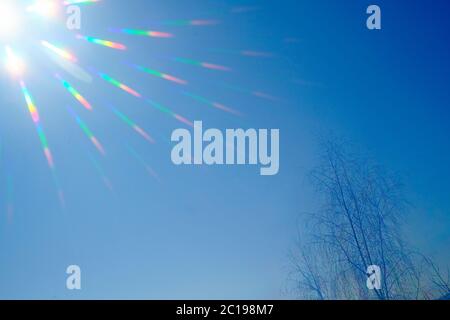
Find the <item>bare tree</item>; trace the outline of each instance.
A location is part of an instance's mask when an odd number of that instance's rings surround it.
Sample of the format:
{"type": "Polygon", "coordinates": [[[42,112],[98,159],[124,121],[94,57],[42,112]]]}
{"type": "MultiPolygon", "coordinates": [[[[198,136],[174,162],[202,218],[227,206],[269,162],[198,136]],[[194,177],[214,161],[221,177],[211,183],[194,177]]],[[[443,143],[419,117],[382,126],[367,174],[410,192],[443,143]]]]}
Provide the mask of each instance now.
{"type": "Polygon", "coordinates": [[[301,239],[292,257],[297,288],[302,298],[323,299],[407,299],[433,298],[432,289],[426,289],[424,270],[427,275],[433,274],[431,281],[444,293],[449,291],[448,278],[442,277],[441,272],[431,260],[423,258],[419,264],[419,255],[408,248],[402,240],[401,231],[405,209],[407,205],[402,196],[402,184],[368,158],[354,155],[346,150],[346,144],[333,141],[324,143],[321,165],[313,171],[311,176],[313,184],[322,198],[323,207],[309,218],[309,236],[301,239]],[[367,277],[367,266],[378,265],[382,276],[382,287],[378,290],[368,290],[366,285],[367,277]]]}

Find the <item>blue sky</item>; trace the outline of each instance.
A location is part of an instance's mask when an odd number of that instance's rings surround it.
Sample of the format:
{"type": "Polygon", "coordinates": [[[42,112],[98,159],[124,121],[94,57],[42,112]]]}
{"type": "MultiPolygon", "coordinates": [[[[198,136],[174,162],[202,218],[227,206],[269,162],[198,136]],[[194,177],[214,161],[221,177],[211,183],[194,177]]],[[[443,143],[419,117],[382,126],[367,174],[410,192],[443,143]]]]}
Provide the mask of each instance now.
{"type": "Polygon", "coordinates": [[[402,176],[409,200],[413,203],[407,234],[412,243],[445,263],[449,263],[450,209],[449,77],[450,73],[447,12],[450,8],[448,1],[376,1],[382,10],[382,31],[370,31],[365,27],[367,1],[318,0],[314,1],[232,1],[218,0],[118,1],[106,0],[98,4],[82,7],[82,34],[127,44],[128,51],[119,51],[78,40],[61,24],[30,21],[35,27],[9,43],[27,61],[27,71],[24,78],[38,108],[56,166],[56,174],[66,199],[66,209],[61,209],[53,180],[17,80],[2,72],[0,78],[0,131],[1,147],[0,186],[0,298],[291,298],[285,291],[289,269],[288,253],[294,244],[299,213],[316,208],[316,199],[305,176],[316,164],[318,153],[318,136],[331,133],[345,137],[364,147],[383,165],[402,176]],[[202,120],[206,128],[279,128],[281,132],[280,174],[272,177],[260,177],[258,167],[175,167],[170,160],[172,130],[186,126],[151,107],[144,100],[133,97],[95,76],[92,83],[82,82],[57,66],[39,45],[41,38],[68,48],[79,57],[79,65],[88,70],[100,70],[191,120],[202,120]],[[101,157],[66,110],[71,107],[88,125],[106,149],[107,157],[101,157]],[[174,33],[173,39],[161,39],[113,33],[110,28],[153,29],[174,33]],[[65,288],[66,266],[78,264],[83,272],[83,290],[71,293],[65,288]],[[238,117],[204,105],[183,95],[186,90],[241,111],[245,116],[238,117]],[[130,69],[130,62],[180,77],[189,83],[182,86],[130,69]],[[155,138],[157,144],[150,144],[119,120],[111,111],[111,107],[120,110],[155,138]],[[70,83],[93,105],[93,112],[86,111],[53,76],[56,71],[70,83]],[[232,72],[221,72],[177,63],[176,56],[229,66],[232,72]],[[179,19],[214,19],[222,23],[205,27],[167,25],[163,21],[179,19]],[[243,50],[272,53],[270,57],[252,57],[239,54],[243,50]],[[268,93],[277,99],[264,99],[251,95],[253,91],[268,93]],[[113,192],[105,186],[101,176],[106,175],[113,185],[113,192]],[[159,180],[148,174],[145,164],[157,172],[159,180]],[[253,8],[240,13],[232,12],[235,7],[253,8]],[[13,216],[8,218],[7,206],[13,206],[13,216]]]}

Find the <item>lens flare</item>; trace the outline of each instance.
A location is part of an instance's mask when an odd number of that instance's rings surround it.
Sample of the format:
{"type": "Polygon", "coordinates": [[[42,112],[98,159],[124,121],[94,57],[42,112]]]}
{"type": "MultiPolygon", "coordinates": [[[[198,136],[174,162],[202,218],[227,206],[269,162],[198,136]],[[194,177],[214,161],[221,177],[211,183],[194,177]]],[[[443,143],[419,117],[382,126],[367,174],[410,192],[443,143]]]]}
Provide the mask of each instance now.
{"type": "Polygon", "coordinates": [[[126,46],[120,43],[118,43],[106,40],[99,39],[87,36],[84,36],[79,34],[75,37],[78,39],[84,40],[89,42],[95,44],[111,48],[119,50],[125,50],[127,49],[126,46]]]}
{"type": "Polygon", "coordinates": [[[106,81],[117,87],[130,94],[136,97],[140,98],[141,96],[141,94],[122,83],[103,73],[99,73],[99,76],[106,81]]]}
{"type": "MultiPolygon", "coordinates": [[[[177,120],[189,126],[193,127],[193,123],[184,117],[180,115],[177,114],[171,110],[165,107],[160,104],[153,101],[149,99],[144,100],[150,105],[159,111],[160,111],[171,116],[177,120]]],[[[142,95],[124,84],[103,73],[98,73],[98,74],[101,78],[115,86],[136,97],[141,98],[142,98],[142,95]]]]}
{"type": "Polygon", "coordinates": [[[82,119],[77,115],[73,109],[69,107],[68,109],[71,114],[75,119],[77,123],[84,133],[91,141],[92,143],[96,148],[102,155],[106,155],[105,149],[104,149],[102,145],[99,141],[94,135],[90,129],[82,119]]]}
{"type": "Polygon", "coordinates": [[[176,113],[164,106],[149,99],[147,99],[146,102],[151,106],[157,110],[171,116],[172,117],[181,122],[191,127],[193,127],[193,122],[180,115],[176,113]]]}
{"type": "Polygon", "coordinates": [[[208,69],[220,71],[231,71],[231,69],[225,66],[220,65],[211,63],[198,61],[190,59],[180,58],[174,58],[174,61],[190,65],[202,67],[208,69]]]}
{"type": "Polygon", "coordinates": [[[127,149],[131,156],[142,165],[144,166],[148,174],[154,178],[159,182],[161,182],[161,181],[158,175],[153,169],[144,159],[135,149],[130,146],[126,145],[127,149]]]}
{"type": "Polygon", "coordinates": [[[69,52],[52,44],[46,41],[41,41],[41,43],[42,45],[61,57],[67,60],[72,62],[76,62],[77,60],[77,59],[74,55],[69,52]]]}
{"type": "Polygon", "coordinates": [[[151,143],[155,143],[155,140],[147,133],[133,121],[115,108],[112,108],[113,113],[125,123],[129,126],[134,130],[146,140],[151,143]]]}
{"type": "Polygon", "coordinates": [[[154,70],[137,65],[134,65],[134,68],[145,73],[161,78],[165,80],[171,81],[171,82],[183,85],[187,85],[187,81],[183,80],[167,74],[154,70]]]}
{"type": "Polygon", "coordinates": [[[262,99],[269,100],[275,102],[279,101],[280,99],[267,93],[260,91],[254,91],[236,86],[235,85],[223,84],[222,87],[238,92],[245,94],[253,95],[254,96],[262,99]]]}
{"type": "Polygon", "coordinates": [[[59,80],[60,80],[63,85],[72,96],[84,107],[88,110],[91,111],[93,109],[90,103],[74,88],[66,81],[59,76],[60,75],[55,75],[55,77],[59,80]]]}
{"type": "Polygon", "coordinates": [[[271,95],[264,92],[258,91],[253,91],[252,94],[257,97],[260,98],[268,100],[275,102],[279,100],[277,97],[271,95]]]}
{"type": "Polygon", "coordinates": [[[247,57],[260,58],[273,58],[274,54],[270,52],[259,51],[251,50],[240,50],[242,51],[236,50],[219,49],[213,48],[215,49],[208,49],[209,52],[225,54],[238,55],[247,57]]]}
{"type": "Polygon", "coordinates": [[[194,20],[170,20],[163,22],[163,25],[174,26],[207,26],[216,25],[220,23],[220,21],[216,20],[206,20],[196,19],[194,20]]]}
{"type": "Polygon", "coordinates": [[[197,95],[187,92],[183,92],[184,95],[204,104],[229,113],[239,116],[243,115],[240,112],[225,106],[222,104],[217,102],[211,101],[201,96],[197,95]]]}
{"type": "Polygon", "coordinates": [[[57,55],[54,55],[49,52],[49,56],[52,61],[57,64],[60,68],[64,70],[72,76],[77,79],[84,82],[88,83],[92,83],[92,76],[86,71],[81,67],[75,63],[68,60],[62,58],[57,55]]]}
{"type": "MultiPolygon", "coordinates": [[[[150,105],[159,111],[160,111],[171,116],[177,120],[189,126],[193,127],[193,123],[184,117],[163,106],[160,104],[153,101],[149,99],[144,100],[150,105]]],[[[142,95],[124,84],[103,73],[99,72],[98,74],[101,78],[115,86],[136,97],[141,98],[142,98],[142,95]]]]}
{"type": "MultiPolygon", "coordinates": [[[[6,52],[4,61],[6,69],[20,83],[21,93],[25,99],[27,108],[39,137],[39,143],[51,172],[61,202],[64,207],[64,195],[57,178],[54,154],[50,148],[41,122],[42,118],[24,81],[25,63],[12,49],[16,50],[20,46],[29,49],[34,46],[32,50],[37,48],[40,52],[31,52],[27,55],[33,58],[35,72],[34,76],[35,81],[43,81],[42,74],[38,68],[44,66],[46,70],[50,69],[41,59],[41,54],[53,62],[55,66],[79,80],[91,83],[97,76],[110,84],[131,95],[140,99],[135,101],[147,107],[142,111],[158,116],[164,114],[177,121],[178,125],[193,127],[193,122],[162,104],[154,101],[136,84],[138,91],[106,74],[89,67],[87,72],[80,66],[76,55],[57,42],[63,35],[63,30],[50,30],[60,22],[64,25],[65,11],[69,5],[87,5],[97,3],[102,0],[0,0],[0,51],[4,47],[6,52]],[[18,35],[22,23],[26,23],[27,34],[18,35]],[[50,37],[41,38],[42,34],[52,34],[54,38],[50,37]]],[[[95,161],[107,155],[104,146],[94,134],[96,129],[88,126],[89,119],[84,117],[77,108],[83,107],[89,111],[93,111],[93,106],[71,84],[56,73],[55,78],[64,88],[72,97],[66,98],[73,103],[67,109],[78,133],[90,139],[85,143],[86,152],[109,189],[113,189],[99,162],[95,161]]],[[[160,20],[155,26],[148,29],[116,28],[106,29],[119,39],[126,38],[131,41],[134,36],[143,37],[139,40],[167,42],[171,40],[156,40],[175,38],[175,29],[183,31],[197,27],[218,25],[221,21],[210,19],[188,19],[184,20],[160,20]]],[[[159,140],[170,144],[169,139],[156,131],[151,134],[138,125],[138,119],[131,119],[124,113],[110,106],[107,111],[112,111],[112,117],[125,131],[131,131],[132,137],[154,144],[153,134],[159,140]]],[[[143,73],[179,85],[188,85],[182,73],[178,74],[169,67],[157,67],[147,68],[143,62],[142,65],[128,64],[127,66],[143,73]],[[159,71],[166,69],[169,73],[159,71]]],[[[233,70],[225,65],[178,57],[177,53],[166,58],[170,63],[179,68],[185,64],[184,69],[194,69],[188,65],[211,70],[227,72],[233,70]]],[[[66,32],[71,38],[85,41],[77,42],[98,51],[103,49],[84,42],[117,50],[127,50],[127,46],[121,43],[80,34],[66,32]]],[[[198,95],[184,92],[184,100],[188,101],[188,97],[202,104],[236,115],[241,115],[238,111],[198,95]]],[[[144,157],[131,147],[127,148],[132,157],[144,166],[149,174],[159,180],[158,175],[148,164],[144,157]]],[[[272,56],[268,53],[253,51],[221,51],[243,56],[260,57],[272,56]]],[[[254,91],[253,95],[267,99],[272,98],[265,93],[254,91]]],[[[106,89],[115,90],[111,85],[105,85],[106,89]]],[[[190,38],[186,38],[181,44],[189,43],[190,38]]],[[[117,78],[122,80],[119,73],[115,73],[117,78]]],[[[103,57],[104,64],[110,62],[103,57]]],[[[53,71],[63,75],[60,71],[53,71]]],[[[154,83],[161,80],[154,79],[154,83]]],[[[183,56],[180,50],[179,56],[183,56]]],[[[140,75],[143,79],[146,75],[140,75]]],[[[180,90],[176,94],[180,95],[180,90]]],[[[92,90],[88,93],[93,94],[92,90]]]]}
{"type": "Polygon", "coordinates": [[[0,2],[0,39],[7,39],[11,38],[16,35],[19,30],[21,22],[21,16],[18,10],[14,4],[13,5],[14,1],[2,0],[0,2]]]}
{"type": "Polygon", "coordinates": [[[144,36],[158,38],[173,38],[174,36],[173,34],[165,32],[157,31],[144,30],[134,29],[111,29],[111,31],[130,35],[144,36]]]}
{"type": "Polygon", "coordinates": [[[55,0],[36,0],[33,4],[27,7],[27,11],[38,14],[39,15],[48,18],[54,17],[57,15],[59,8],[60,4],[59,1],[55,0]]]}
{"type": "Polygon", "coordinates": [[[273,57],[273,54],[269,52],[256,51],[250,50],[244,50],[240,52],[241,55],[251,57],[261,57],[268,58],[273,57]]]}
{"type": "Polygon", "coordinates": [[[31,96],[23,80],[20,83],[23,95],[24,95],[28,108],[29,112],[36,127],[41,144],[43,148],[46,159],[50,168],[54,168],[54,164],[53,157],[48,144],[47,139],[41,125],[39,112],[35,105],[31,96]]]}
{"type": "Polygon", "coordinates": [[[17,77],[22,76],[25,71],[25,64],[22,59],[17,56],[9,46],[7,46],[6,49],[6,68],[7,70],[12,76],[17,77]]]}
{"type": "Polygon", "coordinates": [[[57,190],[60,203],[62,207],[65,207],[65,202],[63,190],[60,186],[59,180],[56,174],[56,170],[54,161],[52,153],[49,147],[47,139],[41,124],[40,116],[37,108],[34,103],[30,93],[29,92],[24,81],[20,80],[20,85],[28,107],[31,116],[36,128],[43,150],[45,156],[49,167],[52,173],[52,178],[57,190]]]}
{"type": "Polygon", "coordinates": [[[87,152],[87,154],[88,158],[94,167],[96,171],[97,171],[106,187],[112,192],[114,192],[114,188],[112,183],[108,176],[106,174],[104,169],[97,159],[89,152],[87,152]]]}

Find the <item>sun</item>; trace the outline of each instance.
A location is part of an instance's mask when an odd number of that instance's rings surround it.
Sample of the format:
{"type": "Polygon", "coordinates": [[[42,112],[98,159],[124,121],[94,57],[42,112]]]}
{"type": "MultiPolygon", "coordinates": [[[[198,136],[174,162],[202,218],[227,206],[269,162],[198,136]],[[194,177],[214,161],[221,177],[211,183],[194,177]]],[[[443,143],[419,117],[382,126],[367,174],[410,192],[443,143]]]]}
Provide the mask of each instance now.
{"type": "Polygon", "coordinates": [[[6,61],[5,66],[8,72],[13,76],[18,77],[22,76],[25,71],[25,64],[23,60],[13,52],[13,51],[8,45],[6,48],[6,61]]]}
{"type": "Polygon", "coordinates": [[[22,17],[20,10],[17,6],[14,1],[8,0],[0,0],[0,39],[7,40],[12,38],[17,35],[20,30],[21,25],[22,17]]]}
{"type": "Polygon", "coordinates": [[[35,3],[27,7],[27,11],[30,12],[35,13],[46,18],[50,18],[56,16],[58,12],[59,7],[57,2],[54,0],[36,0],[35,3]]]}
{"type": "Polygon", "coordinates": [[[26,4],[23,2],[16,0],[0,0],[0,41],[4,42],[13,38],[17,37],[19,32],[22,28],[25,29],[23,25],[26,19],[25,18],[27,14],[34,14],[48,20],[57,17],[64,3],[58,0],[35,0],[26,4]]]}
{"type": "MultiPolygon", "coordinates": [[[[52,174],[53,181],[62,207],[66,207],[62,187],[59,182],[54,160],[39,111],[40,101],[35,102],[27,80],[34,71],[34,76],[41,76],[40,68],[35,66],[44,58],[50,58],[56,65],[57,71],[53,70],[53,77],[76,102],[78,108],[82,107],[89,112],[96,112],[97,106],[91,103],[88,95],[85,99],[85,93],[77,90],[65,76],[69,76],[89,84],[96,78],[118,88],[153,109],[188,127],[194,127],[194,122],[164,104],[157,101],[145,93],[120,81],[120,76],[110,76],[103,70],[97,70],[94,66],[84,67],[75,53],[55,39],[47,39],[53,36],[60,38],[64,31],[65,40],[80,40],[84,42],[125,53],[128,49],[127,45],[117,42],[114,37],[100,38],[71,31],[80,29],[80,23],[69,24],[70,18],[77,15],[70,13],[74,6],[97,3],[102,0],[0,0],[0,61],[11,80],[20,85],[21,92],[37,132],[42,149],[52,174]],[[41,56],[36,53],[40,49],[49,56],[41,56]],[[59,69],[65,73],[58,73],[59,69]],[[55,28],[55,34],[51,32],[55,28]]],[[[110,32],[134,36],[150,38],[155,41],[169,41],[177,36],[164,30],[125,28],[109,28],[110,32]]],[[[126,68],[161,79],[176,86],[189,86],[189,82],[174,74],[165,73],[143,65],[126,63],[126,68]]],[[[116,107],[103,104],[120,122],[151,144],[155,144],[156,140],[143,128],[116,107]]],[[[76,110],[68,106],[68,112],[102,157],[107,154],[101,142],[81,119],[76,110]]],[[[166,20],[161,22],[161,26],[184,27],[205,27],[217,24],[216,20],[197,20],[166,20]]],[[[175,62],[221,72],[228,72],[232,70],[224,65],[176,57],[175,62]]],[[[220,103],[189,92],[182,92],[183,95],[203,104],[239,116],[239,112],[220,103]]],[[[133,158],[144,164],[148,173],[159,181],[158,175],[135,151],[129,150],[133,158]]],[[[260,56],[257,51],[237,51],[239,55],[260,56]]],[[[256,92],[249,92],[253,95],[260,97],[268,97],[264,93],[256,92]]],[[[107,178],[103,176],[106,186],[111,190],[111,185],[107,178]]],[[[81,22],[81,10],[76,11],[81,22]]]]}
{"type": "Polygon", "coordinates": [[[29,1],[7,0],[0,0],[0,42],[2,54],[1,55],[4,60],[7,72],[15,78],[20,77],[25,73],[25,62],[16,54],[15,47],[22,36],[22,31],[33,30],[42,23],[42,19],[47,20],[54,20],[60,12],[63,3],[58,0],[37,0],[29,1]],[[29,15],[35,15],[43,18],[37,21],[29,19],[29,15]]]}

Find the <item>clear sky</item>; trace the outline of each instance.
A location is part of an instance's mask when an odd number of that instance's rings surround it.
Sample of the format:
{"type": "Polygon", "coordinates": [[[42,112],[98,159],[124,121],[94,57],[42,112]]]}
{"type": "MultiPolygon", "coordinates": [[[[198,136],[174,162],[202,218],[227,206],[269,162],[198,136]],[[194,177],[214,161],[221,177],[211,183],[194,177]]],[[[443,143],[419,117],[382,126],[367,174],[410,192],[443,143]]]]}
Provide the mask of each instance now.
{"type": "Polygon", "coordinates": [[[80,34],[125,44],[128,50],[116,50],[76,38],[76,32],[66,30],[64,22],[26,17],[22,33],[1,42],[2,60],[6,43],[27,62],[23,79],[40,113],[40,121],[55,163],[53,171],[48,165],[18,80],[1,68],[0,80],[0,298],[287,298],[288,254],[296,238],[298,214],[315,209],[316,201],[305,175],[316,165],[318,136],[333,132],[366,148],[379,162],[403,177],[412,206],[408,232],[411,243],[449,263],[450,227],[450,93],[448,86],[450,79],[448,1],[403,0],[375,1],[382,9],[382,31],[369,31],[366,27],[366,9],[373,1],[302,0],[254,1],[196,0],[136,0],[122,1],[104,0],[99,3],[83,6],[80,34]],[[280,173],[272,177],[260,177],[258,167],[247,166],[235,167],[175,167],[170,160],[172,130],[189,127],[151,105],[149,99],[190,120],[201,120],[207,128],[279,128],[281,133],[280,173]],[[78,57],[77,65],[93,76],[88,83],[55,63],[55,55],[40,44],[41,39],[67,49],[78,57]],[[74,293],[65,288],[66,268],[73,263],[82,268],[83,290],[74,293]],[[123,28],[160,31],[174,34],[170,39],[117,33],[123,28]],[[68,82],[92,105],[92,112],[85,109],[62,85],[55,72],[68,82]],[[99,78],[98,71],[110,76],[143,95],[138,98],[99,78]],[[90,129],[107,153],[101,155],[77,123],[75,113],[90,129]],[[193,93],[241,112],[242,116],[230,114],[188,96],[193,93]],[[188,82],[182,85],[135,69],[134,64],[168,74],[188,82]],[[152,145],[117,116],[120,111],[156,140],[152,145]],[[181,62],[177,57],[229,67],[220,71],[181,62]],[[61,207],[57,190],[64,192],[65,208],[61,207]],[[196,25],[191,20],[209,21],[204,25],[196,25]]]}

